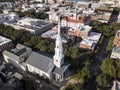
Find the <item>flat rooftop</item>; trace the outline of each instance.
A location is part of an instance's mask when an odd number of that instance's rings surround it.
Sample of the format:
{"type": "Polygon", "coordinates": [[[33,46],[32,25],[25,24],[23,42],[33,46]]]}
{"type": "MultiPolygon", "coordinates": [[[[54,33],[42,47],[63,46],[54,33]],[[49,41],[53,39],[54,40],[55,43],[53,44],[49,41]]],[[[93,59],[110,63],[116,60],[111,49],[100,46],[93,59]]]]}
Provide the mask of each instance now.
{"type": "Polygon", "coordinates": [[[91,32],[90,32],[89,36],[86,38],[93,41],[98,42],[101,36],[101,33],[91,32]]]}
{"type": "Polygon", "coordinates": [[[17,44],[16,48],[10,50],[11,53],[15,55],[19,56],[25,52],[26,52],[26,47],[25,46],[21,44],[17,44]]]}
{"type": "Polygon", "coordinates": [[[87,31],[91,30],[92,27],[87,25],[86,26],[82,26],[78,29],[81,31],[87,31]]]}
{"type": "Polygon", "coordinates": [[[28,18],[23,18],[19,20],[18,20],[17,24],[22,25],[25,27],[30,28],[35,30],[46,26],[48,23],[49,25],[49,22],[38,19],[30,18],[26,17],[28,18]]]}
{"type": "Polygon", "coordinates": [[[85,39],[83,39],[80,44],[83,44],[94,48],[95,47],[95,43],[91,40],[85,39]]]}
{"type": "Polygon", "coordinates": [[[6,24],[19,28],[23,29],[21,28],[26,29],[29,31],[36,31],[41,29],[53,23],[46,21],[38,19],[26,17],[23,18],[19,18],[21,19],[15,21],[5,22],[6,24]]]}
{"type": "Polygon", "coordinates": [[[57,35],[57,32],[52,30],[50,30],[46,32],[41,35],[44,39],[44,37],[49,38],[55,39],[57,35]]]}
{"type": "Polygon", "coordinates": [[[12,41],[12,40],[9,39],[4,37],[0,36],[0,46],[12,41]]]}

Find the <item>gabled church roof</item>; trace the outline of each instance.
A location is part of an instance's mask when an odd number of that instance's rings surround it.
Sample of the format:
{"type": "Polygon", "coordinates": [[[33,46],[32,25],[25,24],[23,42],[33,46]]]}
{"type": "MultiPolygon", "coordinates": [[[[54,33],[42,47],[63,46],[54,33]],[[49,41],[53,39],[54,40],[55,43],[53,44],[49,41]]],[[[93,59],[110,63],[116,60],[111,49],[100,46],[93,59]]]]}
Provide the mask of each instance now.
{"type": "Polygon", "coordinates": [[[32,66],[37,68],[47,73],[51,73],[51,72],[53,69],[54,68],[53,59],[49,57],[50,56],[46,54],[46,55],[41,54],[36,52],[32,52],[32,53],[28,59],[27,59],[26,63],[32,65],[32,66]]]}

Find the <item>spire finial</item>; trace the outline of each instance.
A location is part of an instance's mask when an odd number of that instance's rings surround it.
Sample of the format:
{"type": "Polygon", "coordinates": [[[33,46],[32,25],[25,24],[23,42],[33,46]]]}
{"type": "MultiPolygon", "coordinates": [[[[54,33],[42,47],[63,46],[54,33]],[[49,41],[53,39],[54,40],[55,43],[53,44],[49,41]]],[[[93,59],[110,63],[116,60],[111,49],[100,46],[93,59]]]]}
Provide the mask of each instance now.
{"type": "Polygon", "coordinates": [[[61,26],[60,15],[58,17],[58,35],[61,35],[61,29],[60,31],[61,27],[60,29],[61,26]]]}

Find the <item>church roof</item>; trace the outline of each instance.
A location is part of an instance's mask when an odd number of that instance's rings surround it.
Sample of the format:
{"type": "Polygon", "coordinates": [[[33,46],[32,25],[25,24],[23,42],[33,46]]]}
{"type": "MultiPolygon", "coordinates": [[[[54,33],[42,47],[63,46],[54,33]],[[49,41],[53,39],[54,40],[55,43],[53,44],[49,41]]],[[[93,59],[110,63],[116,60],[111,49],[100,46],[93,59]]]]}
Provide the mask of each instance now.
{"type": "Polygon", "coordinates": [[[54,67],[53,61],[52,57],[51,59],[49,54],[44,55],[40,53],[34,52],[32,52],[32,53],[28,59],[27,59],[26,63],[32,65],[32,66],[37,68],[47,73],[51,73],[51,71],[52,71],[54,67]]]}
{"type": "Polygon", "coordinates": [[[70,64],[65,63],[61,66],[61,68],[54,67],[56,68],[54,68],[53,73],[55,73],[61,75],[63,74],[70,65],[70,64]]]}

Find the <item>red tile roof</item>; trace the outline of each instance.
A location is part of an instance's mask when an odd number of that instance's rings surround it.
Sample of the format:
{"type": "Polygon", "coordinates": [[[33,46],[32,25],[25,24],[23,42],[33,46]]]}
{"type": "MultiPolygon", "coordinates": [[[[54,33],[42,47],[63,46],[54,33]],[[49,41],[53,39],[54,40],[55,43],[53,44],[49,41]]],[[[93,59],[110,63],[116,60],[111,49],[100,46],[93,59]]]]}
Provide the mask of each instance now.
{"type": "Polygon", "coordinates": [[[62,20],[66,20],[66,21],[74,23],[84,23],[88,21],[89,19],[90,21],[90,17],[89,16],[85,16],[83,17],[79,17],[79,19],[78,20],[74,19],[72,19],[68,17],[63,18],[62,20]]]}

